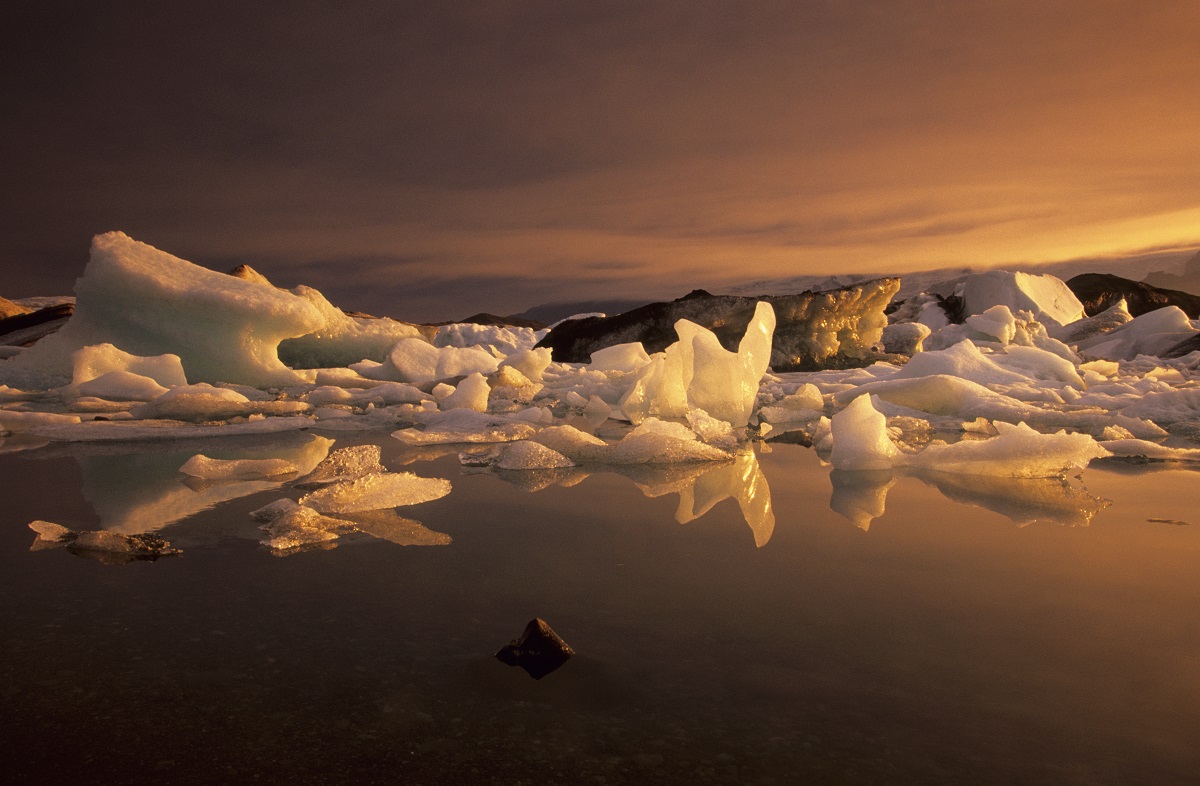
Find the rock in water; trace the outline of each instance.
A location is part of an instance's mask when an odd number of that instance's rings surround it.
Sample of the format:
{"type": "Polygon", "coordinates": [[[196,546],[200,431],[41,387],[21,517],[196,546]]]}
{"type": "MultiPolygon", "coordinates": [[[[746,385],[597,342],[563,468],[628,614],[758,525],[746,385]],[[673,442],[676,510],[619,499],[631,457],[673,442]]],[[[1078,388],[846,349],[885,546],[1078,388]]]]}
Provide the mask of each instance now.
{"type": "Polygon", "coordinates": [[[1119,303],[1122,299],[1126,302],[1128,311],[1134,317],[1168,306],[1178,306],[1192,319],[1200,318],[1200,297],[1186,292],[1152,286],[1146,283],[1127,279],[1116,275],[1091,273],[1078,275],[1068,280],[1067,285],[1083,303],[1087,316],[1094,316],[1119,303]]]}
{"type": "Polygon", "coordinates": [[[676,340],[675,324],[683,318],[713,331],[724,348],[735,352],[760,300],[772,304],[777,320],[770,365],[776,371],[805,370],[873,361],[873,346],[879,342],[887,321],[884,310],[901,286],[899,278],[884,278],[824,292],[806,292],[794,295],[751,297],[714,295],[699,289],[675,301],[651,304],[611,317],[592,317],[568,321],[553,329],[537,346],[551,348],[555,361],[587,363],[595,351],[620,344],[640,342],[647,352],[661,352],[676,340]]]}
{"type": "Polygon", "coordinates": [[[495,657],[507,665],[522,667],[533,679],[540,679],[559,668],[575,653],[550,627],[543,619],[535,618],[528,623],[519,639],[514,640],[497,652],[495,657]]]}

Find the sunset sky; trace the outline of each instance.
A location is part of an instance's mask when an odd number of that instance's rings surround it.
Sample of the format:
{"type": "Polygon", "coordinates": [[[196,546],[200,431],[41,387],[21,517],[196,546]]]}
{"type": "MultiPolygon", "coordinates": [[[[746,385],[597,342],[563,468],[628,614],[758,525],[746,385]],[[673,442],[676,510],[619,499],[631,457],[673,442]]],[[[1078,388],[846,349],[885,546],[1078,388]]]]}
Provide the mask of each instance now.
{"type": "Polygon", "coordinates": [[[416,320],[460,317],[481,310],[508,314],[548,300],[672,295],[752,279],[810,273],[893,272],[961,264],[1010,265],[1200,244],[1200,6],[1198,2],[905,2],[547,2],[71,3],[5,2],[3,62],[7,86],[0,123],[5,160],[0,296],[66,293],[84,266],[90,235],[113,228],[217,270],[248,261],[280,285],[313,284],[341,305],[416,320]]]}

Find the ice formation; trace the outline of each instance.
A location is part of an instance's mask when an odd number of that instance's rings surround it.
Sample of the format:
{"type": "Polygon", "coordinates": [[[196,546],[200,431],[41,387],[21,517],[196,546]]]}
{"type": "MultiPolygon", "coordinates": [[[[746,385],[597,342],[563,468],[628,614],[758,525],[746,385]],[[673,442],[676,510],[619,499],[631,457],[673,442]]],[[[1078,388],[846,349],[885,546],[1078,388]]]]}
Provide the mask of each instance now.
{"type": "Polygon", "coordinates": [[[376,473],[362,476],[352,480],[340,481],[307,494],[300,499],[300,504],[322,513],[335,514],[374,510],[411,505],[438,499],[450,493],[451,485],[449,481],[438,478],[424,478],[411,473],[376,473]]]}
{"type": "Polygon", "coordinates": [[[323,317],[324,323],[319,329],[305,335],[280,341],[278,352],[279,359],[292,368],[323,368],[342,367],[365,360],[382,362],[396,343],[403,338],[421,338],[422,334],[416,326],[390,319],[350,316],[331,304],[319,291],[303,285],[293,289],[292,293],[308,302],[323,317]]]}
{"type": "Polygon", "coordinates": [[[309,302],[294,295],[200,267],[132,239],[117,231],[94,237],[90,262],[75,286],[77,300],[75,313],[62,329],[0,366],[0,377],[50,386],[71,381],[74,353],[81,348],[108,343],[137,356],[177,355],[191,381],[232,382],[266,386],[295,384],[304,380],[280,361],[275,350],[281,340],[306,334],[322,327],[323,317],[309,302]]]}
{"type": "Polygon", "coordinates": [[[483,412],[487,412],[489,395],[491,390],[487,380],[478,371],[469,375],[457,385],[454,391],[441,402],[441,409],[446,410],[463,408],[483,412]]]}
{"type": "Polygon", "coordinates": [[[562,454],[536,442],[523,440],[504,445],[500,450],[498,457],[494,464],[497,469],[514,470],[553,469],[572,467],[576,465],[562,454]]]}
{"type": "Polygon", "coordinates": [[[380,462],[381,456],[380,448],[376,445],[364,444],[337,449],[324,458],[310,473],[298,479],[297,486],[303,488],[315,488],[342,480],[354,479],[366,475],[387,472],[380,462]]]}
{"type": "Polygon", "coordinates": [[[350,366],[363,376],[371,379],[418,383],[449,379],[473,373],[490,374],[497,369],[500,360],[480,347],[436,347],[421,338],[405,338],[397,342],[390,351],[385,362],[381,364],[360,363],[350,366]]]}
{"type": "Polygon", "coordinates": [[[964,312],[969,315],[980,315],[997,305],[1004,305],[1013,312],[1020,310],[1029,311],[1040,323],[1061,326],[1074,322],[1085,317],[1083,305],[1062,280],[1050,275],[1037,275],[1026,273],[995,270],[968,276],[964,282],[962,294],[964,312]]]}
{"type": "Polygon", "coordinates": [[[619,403],[626,416],[636,424],[650,416],[683,417],[690,408],[698,408],[734,426],[745,426],[753,410],[761,380],[768,366],[775,323],[774,311],[769,303],[759,302],[736,352],[725,350],[712,332],[688,320],[681,320],[674,325],[680,341],[671,345],[637,373],[632,384],[619,403]]]}
{"type": "Polygon", "coordinates": [[[218,482],[238,480],[261,479],[284,475],[295,474],[298,470],[296,465],[284,459],[258,459],[226,460],[209,458],[200,453],[191,458],[180,467],[180,472],[196,478],[218,482]]]}
{"type": "Polygon", "coordinates": [[[474,347],[483,349],[498,357],[503,357],[532,349],[545,331],[538,332],[526,327],[487,325],[468,323],[458,323],[439,326],[431,341],[435,347],[450,347],[461,348],[474,347]]]}
{"type": "Polygon", "coordinates": [[[1047,434],[1036,431],[1024,423],[1012,424],[1000,421],[993,423],[998,436],[982,440],[965,440],[951,444],[936,440],[917,452],[908,453],[899,449],[889,435],[885,417],[873,406],[869,395],[860,395],[832,419],[833,450],[831,460],[835,469],[852,471],[865,470],[884,470],[900,466],[916,467],[950,473],[995,475],[1024,478],[1059,477],[1069,469],[1086,466],[1091,459],[1111,455],[1089,435],[1062,432],[1047,434]]]}

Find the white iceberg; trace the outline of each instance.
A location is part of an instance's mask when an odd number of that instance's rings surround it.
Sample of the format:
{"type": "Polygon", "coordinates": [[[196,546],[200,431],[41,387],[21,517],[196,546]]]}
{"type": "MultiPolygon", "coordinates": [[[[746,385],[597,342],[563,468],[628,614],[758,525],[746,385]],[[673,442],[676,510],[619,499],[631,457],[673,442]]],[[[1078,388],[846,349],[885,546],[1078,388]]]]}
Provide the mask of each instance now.
{"type": "Polygon", "coordinates": [[[95,236],[90,261],[75,287],[77,298],[76,312],[62,329],[17,356],[0,364],[0,378],[35,379],[45,388],[60,385],[72,380],[74,352],[84,347],[108,343],[137,356],[177,355],[191,381],[232,382],[265,387],[295,384],[304,380],[280,361],[276,352],[279,341],[321,329],[325,319],[309,302],[289,293],[203,268],[131,239],[119,231],[95,236]]]}

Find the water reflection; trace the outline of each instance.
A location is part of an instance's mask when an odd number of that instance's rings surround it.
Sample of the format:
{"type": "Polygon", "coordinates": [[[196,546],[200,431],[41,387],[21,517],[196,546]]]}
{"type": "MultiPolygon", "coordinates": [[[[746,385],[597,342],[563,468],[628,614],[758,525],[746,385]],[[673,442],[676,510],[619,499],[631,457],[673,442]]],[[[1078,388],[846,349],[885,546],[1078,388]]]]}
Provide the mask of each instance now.
{"type": "Polygon", "coordinates": [[[101,529],[125,535],[153,532],[221,503],[283,485],[280,481],[261,480],[241,481],[216,485],[205,483],[189,486],[178,469],[189,458],[200,451],[213,458],[226,459],[282,458],[294,463],[302,475],[307,474],[327,455],[334,441],[316,435],[292,434],[283,439],[278,437],[269,444],[232,446],[227,443],[219,445],[155,445],[153,451],[120,453],[101,450],[76,452],[75,457],[83,472],[82,493],[99,517],[101,529]]]}
{"type": "Polygon", "coordinates": [[[1037,522],[1052,523],[1067,526],[1087,526],[1098,512],[1109,505],[1110,501],[1092,495],[1084,488],[1065,479],[1049,478],[1018,478],[947,473],[925,470],[858,472],[834,470],[830,473],[832,488],[829,508],[864,530],[885,512],[887,495],[900,475],[913,477],[936,489],[949,499],[958,503],[993,511],[1022,526],[1037,522]]]}
{"type": "Polygon", "coordinates": [[[720,502],[731,498],[737,502],[744,520],[752,532],[756,546],[761,547],[770,540],[776,524],[769,486],[755,453],[750,451],[738,455],[729,461],[660,465],[599,465],[558,469],[512,471],[497,469],[487,464],[485,451],[461,453],[464,474],[491,474],[526,492],[536,492],[552,486],[568,487],[577,485],[596,471],[618,474],[632,481],[648,499],[677,493],[680,499],[675,516],[677,522],[685,524],[702,517],[720,502]]]}
{"type": "Polygon", "coordinates": [[[873,520],[882,516],[885,511],[887,493],[897,482],[892,471],[888,470],[854,472],[834,469],[830,474],[832,492],[829,505],[832,510],[846,518],[863,531],[868,531],[873,520]]]}

